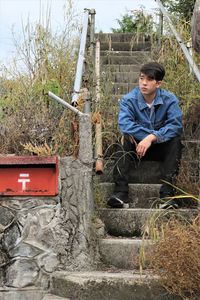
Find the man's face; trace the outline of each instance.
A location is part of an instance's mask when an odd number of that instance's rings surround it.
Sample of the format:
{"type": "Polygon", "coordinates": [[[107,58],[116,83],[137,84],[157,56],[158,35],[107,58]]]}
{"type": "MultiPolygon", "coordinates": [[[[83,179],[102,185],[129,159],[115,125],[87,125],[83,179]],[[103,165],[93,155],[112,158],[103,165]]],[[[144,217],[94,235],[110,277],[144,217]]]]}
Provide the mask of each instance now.
{"type": "Polygon", "coordinates": [[[139,77],[139,87],[141,92],[145,97],[145,95],[149,96],[154,94],[156,93],[156,89],[160,87],[161,83],[161,81],[158,81],[154,79],[150,78],[146,75],[142,73],[141,73],[139,77]]]}

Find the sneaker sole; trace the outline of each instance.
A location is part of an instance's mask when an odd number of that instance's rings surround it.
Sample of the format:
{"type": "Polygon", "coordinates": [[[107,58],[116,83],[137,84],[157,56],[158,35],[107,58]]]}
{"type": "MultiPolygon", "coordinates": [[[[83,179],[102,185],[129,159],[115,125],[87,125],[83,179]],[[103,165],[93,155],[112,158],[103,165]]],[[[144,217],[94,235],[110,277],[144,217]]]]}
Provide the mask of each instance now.
{"type": "Polygon", "coordinates": [[[107,203],[108,205],[109,206],[113,208],[129,208],[129,204],[128,203],[124,203],[121,199],[117,198],[110,198],[107,203]]]}
{"type": "Polygon", "coordinates": [[[159,207],[161,209],[178,209],[179,208],[178,204],[160,204],[159,207]]]}
{"type": "Polygon", "coordinates": [[[118,198],[110,198],[107,203],[108,205],[109,206],[113,208],[123,208],[123,206],[124,202],[118,198]]]}

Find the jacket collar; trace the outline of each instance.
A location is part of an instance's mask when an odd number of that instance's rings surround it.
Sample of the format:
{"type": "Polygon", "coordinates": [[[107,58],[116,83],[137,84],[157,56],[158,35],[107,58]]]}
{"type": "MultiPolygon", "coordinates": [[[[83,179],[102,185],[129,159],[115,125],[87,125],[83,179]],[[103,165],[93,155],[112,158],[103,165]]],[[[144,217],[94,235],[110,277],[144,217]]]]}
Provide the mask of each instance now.
{"type": "MultiPolygon", "coordinates": [[[[139,89],[138,91],[138,105],[140,110],[142,110],[148,107],[142,94],[139,89]]],[[[154,104],[153,104],[154,106],[158,105],[162,105],[163,103],[163,101],[161,97],[161,89],[159,89],[161,88],[157,89],[156,94],[155,101],[154,99],[154,104]]]]}

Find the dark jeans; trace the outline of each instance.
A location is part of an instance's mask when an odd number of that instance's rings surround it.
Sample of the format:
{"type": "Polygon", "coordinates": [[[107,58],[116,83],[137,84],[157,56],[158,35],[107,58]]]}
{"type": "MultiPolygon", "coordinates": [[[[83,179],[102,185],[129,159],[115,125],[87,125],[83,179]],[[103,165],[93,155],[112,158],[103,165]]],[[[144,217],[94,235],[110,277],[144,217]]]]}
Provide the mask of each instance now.
{"type": "Polygon", "coordinates": [[[136,152],[136,147],[135,143],[131,140],[131,136],[125,135],[122,145],[118,144],[117,150],[115,154],[115,166],[113,172],[113,177],[115,184],[115,192],[128,192],[129,175],[131,171],[132,161],[133,159],[136,163],[143,160],[158,161],[163,161],[162,175],[161,179],[171,183],[178,173],[182,150],[182,145],[180,137],[176,137],[167,142],[161,143],[157,143],[153,144],[147,151],[144,157],[138,159],[136,152]]]}

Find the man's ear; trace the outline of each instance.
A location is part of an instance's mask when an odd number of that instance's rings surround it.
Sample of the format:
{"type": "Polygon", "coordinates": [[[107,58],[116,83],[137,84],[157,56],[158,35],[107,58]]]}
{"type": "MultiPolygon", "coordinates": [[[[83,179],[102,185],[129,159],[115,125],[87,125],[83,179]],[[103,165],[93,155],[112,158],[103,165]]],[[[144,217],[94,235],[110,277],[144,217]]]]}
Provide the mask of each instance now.
{"type": "Polygon", "coordinates": [[[159,81],[157,81],[157,88],[159,88],[161,86],[162,82],[161,80],[159,81]]]}

